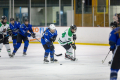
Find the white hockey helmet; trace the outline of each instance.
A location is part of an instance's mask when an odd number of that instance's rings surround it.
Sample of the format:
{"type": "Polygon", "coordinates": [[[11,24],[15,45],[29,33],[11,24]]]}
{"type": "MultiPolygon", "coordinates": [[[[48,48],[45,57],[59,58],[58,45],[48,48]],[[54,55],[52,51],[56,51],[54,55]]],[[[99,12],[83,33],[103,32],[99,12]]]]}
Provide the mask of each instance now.
{"type": "Polygon", "coordinates": [[[52,30],[55,30],[56,28],[54,24],[50,24],[49,28],[52,30]]]}

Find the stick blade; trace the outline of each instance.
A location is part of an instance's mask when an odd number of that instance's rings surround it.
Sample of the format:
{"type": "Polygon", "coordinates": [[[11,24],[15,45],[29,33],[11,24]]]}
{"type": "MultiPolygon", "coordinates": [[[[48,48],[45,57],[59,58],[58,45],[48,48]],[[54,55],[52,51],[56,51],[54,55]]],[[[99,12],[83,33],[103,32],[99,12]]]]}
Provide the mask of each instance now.
{"type": "Polygon", "coordinates": [[[62,54],[54,54],[57,56],[62,56],[62,54]]]}
{"type": "Polygon", "coordinates": [[[103,59],[102,61],[102,65],[104,63],[103,59]]]}

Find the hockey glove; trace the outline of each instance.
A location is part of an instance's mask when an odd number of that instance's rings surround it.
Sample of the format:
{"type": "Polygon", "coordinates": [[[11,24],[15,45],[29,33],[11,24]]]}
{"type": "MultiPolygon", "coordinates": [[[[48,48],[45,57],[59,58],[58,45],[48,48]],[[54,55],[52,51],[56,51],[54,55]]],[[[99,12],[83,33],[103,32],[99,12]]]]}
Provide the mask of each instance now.
{"type": "Polygon", "coordinates": [[[50,50],[53,51],[54,50],[54,46],[51,42],[50,46],[50,50]]]}
{"type": "Polygon", "coordinates": [[[73,41],[76,40],[76,34],[73,34],[73,41]]]}
{"type": "Polygon", "coordinates": [[[34,39],[36,37],[35,34],[36,33],[31,33],[31,35],[34,39]]]}
{"type": "Polygon", "coordinates": [[[30,37],[31,35],[31,34],[26,32],[24,35],[30,37]]]}
{"type": "Polygon", "coordinates": [[[114,52],[115,48],[116,47],[112,46],[110,47],[110,51],[114,52]]]}
{"type": "Polygon", "coordinates": [[[114,52],[115,48],[115,43],[111,41],[109,41],[110,47],[110,51],[114,52]]]}
{"type": "Polygon", "coordinates": [[[12,35],[12,30],[10,29],[9,28],[8,33],[11,37],[12,35]]]}
{"type": "Polygon", "coordinates": [[[29,32],[27,36],[30,37],[31,37],[31,34],[29,32]]]}
{"type": "Polygon", "coordinates": [[[52,37],[51,37],[50,41],[53,42],[56,40],[56,36],[52,37]]]}
{"type": "Polygon", "coordinates": [[[6,32],[6,28],[4,29],[3,30],[2,32],[6,32]]]}
{"type": "Polygon", "coordinates": [[[75,44],[71,44],[73,49],[77,50],[76,49],[76,45],[75,44]]]}

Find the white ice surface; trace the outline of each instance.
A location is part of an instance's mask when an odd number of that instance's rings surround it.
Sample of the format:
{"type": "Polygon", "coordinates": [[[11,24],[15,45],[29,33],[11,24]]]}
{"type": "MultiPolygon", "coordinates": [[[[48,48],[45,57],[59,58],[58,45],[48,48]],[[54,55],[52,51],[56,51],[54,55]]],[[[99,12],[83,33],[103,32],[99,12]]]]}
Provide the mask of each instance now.
{"type": "MultiPolygon", "coordinates": [[[[65,51],[59,44],[55,44],[56,55],[57,54],[63,53],[63,56],[59,57],[54,57],[59,60],[59,63],[55,63],[43,64],[44,54],[44,50],[41,44],[29,44],[29,47],[27,52],[27,56],[23,57],[22,55],[23,51],[23,45],[24,47],[23,43],[13,59],[9,58],[5,48],[4,46],[0,55],[2,56],[0,59],[0,80],[109,80],[110,70],[110,66],[108,66],[108,61],[111,60],[112,56],[112,54],[111,52],[104,64],[102,64],[102,61],[105,57],[109,50],[109,46],[97,46],[81,45],[77,45],[76,56],[78,59],[78,61],[74,62],[69,61],[64,59],[64,55],[65,51]],[[61,64],[63,65],[60,65],[61,64]]],[[[10,44],[12,51],[13,49],[12,44],[10,44]]],[[[120,79],[120,75],[118,78],[119,78],[118,80],[120,79]]]]}

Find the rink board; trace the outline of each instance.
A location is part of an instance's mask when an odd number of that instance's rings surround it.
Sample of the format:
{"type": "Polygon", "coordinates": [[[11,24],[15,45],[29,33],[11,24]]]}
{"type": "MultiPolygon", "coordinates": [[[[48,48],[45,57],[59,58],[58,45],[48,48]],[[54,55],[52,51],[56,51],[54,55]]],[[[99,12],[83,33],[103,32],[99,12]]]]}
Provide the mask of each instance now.
{"type": "MultiPolygon", "coordinates": [[[[108,42],[109,36],[109,34],[111,30],[111,28],[107,27],[78,27],[77,30],[76,35],[77,33],[77,37],[76,44],[89,45],[107,45],[108,47],[109,40],[108,42]]],[[[46,30],[47,27],[33,27],[33,31],[35,32],[38,39],[40,40],[41,37],[44,30],[46,30]]],[[[65,30],[69,28],[70,27],[56,27],[58,34],[58,36],[55,42],[56,44],[60,35],[61,37],[61,35],[65,30]]],[[[29,37],[30,43],[38,43],[38,41],[37,41],[31,37],[29,37]]],[[[11,43],[12,41],[11,36],[9,40],[11,43]]]]}

